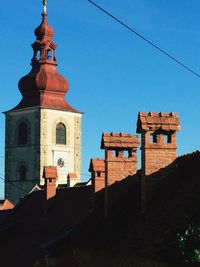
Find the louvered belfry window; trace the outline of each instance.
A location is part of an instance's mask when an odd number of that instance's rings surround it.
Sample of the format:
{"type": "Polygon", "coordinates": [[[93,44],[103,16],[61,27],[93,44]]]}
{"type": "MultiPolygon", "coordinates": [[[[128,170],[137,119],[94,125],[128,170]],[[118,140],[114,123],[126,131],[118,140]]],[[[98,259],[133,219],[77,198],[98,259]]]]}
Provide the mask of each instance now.
{"type": "Polygon", "coordinates": [[[26,168],[23,164],[21,167],[20,165],[19,172],[19,179],[22,181],[26,180],[26,168]]]}
{"type": "Polygon", "coordinates": [[[66,128],[64,124],[62,123],[58,123],[56,127],[56,144],[66,144],[66,128]]]}
{"type": "Polygon", "coordinates": [[[23,123],[20,124],[18,128],[18,145],[24,145],[28,143],[28,131],[27,124],[23,122],[23,123]]]}

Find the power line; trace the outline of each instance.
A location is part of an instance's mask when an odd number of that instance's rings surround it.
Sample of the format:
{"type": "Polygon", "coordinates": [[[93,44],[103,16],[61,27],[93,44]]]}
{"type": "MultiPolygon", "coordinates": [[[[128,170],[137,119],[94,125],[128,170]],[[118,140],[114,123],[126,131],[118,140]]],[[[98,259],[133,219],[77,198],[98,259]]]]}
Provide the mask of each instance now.
{"type": "MultiPolygon", "coordinates": [[[[76,145],[78,146],[67,146],[67,148],[77,149],[80,148],[80,149],[84,146],[80,145],[76,145]]],[[[26,144],[27,147],[37,147],[37,146],[41,147],[41,145],[37,144],[26,144]]],[[[0,148],[4,149],[2,148],[16,148],[20,146],[18,145],[14,145],[16,146],[8,146],[6,147],[0,146],[0,148]]],[[[52,147],[52,145],[42,145],[42,147],[52,147]]]]}
{"type": "MultiPolygon", "coordinates": [[[[21,188],[11,181],[9,181],[9,183],[10,185],[15,187],[20,191],[26,193],[28,193],[26,191],[21,188]]],[[[0,176],[0,180],[2,180],[5,184],[6,181],[4,180],[6,179],[0,176]]]]}
{"type": "MultiPolygon", "coordinates": [[[[25,191],[22,187],[20,187],[13,182],[14,181],[9,180],[9,185],[10,185],[18,189],[19,191],[24,193],[26,194],[29,192],[25,191]]],[[[6,183],[6,181],[4,177],[0,176],[0,180],[4,183],[6,183]]],[[[89,176],[91,175],[81,173],[81,175],[89,176]]],[[[62,183],[64,180],[61,180],[62,183]]],[[[17,181],[17,182],[21,182],[19,181],[21,180],[17,181]]],[[[61,183],[60,185],[62,185],[61,183]]]]}
{"type": "MultiPolygon", "coordinates": [[[[24,160],[16,159],[12,157],[12,161],[17,162],[19,163],[23,161],[24,160]]],[[[84,176],[89,176],[87,177],[92,176],[88,173],[89,174],[84,173],[79,173],[84,176]]],[[[0,159],[1,158],[5,159],[5,156],[0,155],[0,159]]]]}
{"type": "Polygon", "coordinates": [[[88,0],[88,1],[104,13],[106,14],[113,19],[130,31],[136,35],[141,39],[153,47],[161,53],[168,57],[169,58],[173,61],[187,70],[199,78],[200,78],[200,74],[193,70],[189,67],[188,67],[183,63],[179,60],[174,57],[157,45],[139,33],[119,19],[107,11],[103,8],[92,1],[90,0],[88,0]]]}

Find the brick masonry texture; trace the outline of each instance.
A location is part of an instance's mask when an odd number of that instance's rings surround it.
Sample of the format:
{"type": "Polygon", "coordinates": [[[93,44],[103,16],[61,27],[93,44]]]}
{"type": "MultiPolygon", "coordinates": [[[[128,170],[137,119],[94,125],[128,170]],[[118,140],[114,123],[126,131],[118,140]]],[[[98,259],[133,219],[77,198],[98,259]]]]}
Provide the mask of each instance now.
{"type": "Polygon", "coordinates": [[[105,161],[106,160],[97,158],[95,159],[91,159],[90,163],[89,170],[91,173],[92,180],[92,184],[94,191],[95,192],[96,192],[104,188],[105,186],[105,161]]]}
{"type": "Polygon", "coordinates": [[[148,131],[152,130],[153,131],[157,130],[168,131],[179,131],[180,129],[180,124],[178,116],[178,114],[173,112],[169,113],[159,112],[161,113],[153,112],[148,112],[150,113],[143,112],[139,112],[138,116],[137,129],[137,133],[141,133],[143,131],[148,131]]]}
{"type": "Polygon", "coordinates": [[[137,133],[141,133],[141,139],[142,161],[142,171],[143,175],[148,175],[160,169],[165,167],[171,163],[176,159],[176,151],[177,147],[176,142],[176,132],[180,130],[180,122],[177,113],[167,113],[159,112],[161,113],[151,112],[147,113],[143,112],[139,112],[138,116],[137,127],[137,133]]]}
{"type": "Polygon", "coordinates": [[[131,135],[127,133],[103,133],[101,143],[101,148],[105,149],[105,185],[108,186],[127,177],[127,176],[135,174],[137,171],[137,150],[139,143],[139,138],[135,135],[131,135]]]}
{"type": "Polygon", "coordinates": [[[137,127],[137,133],[141,133],[141,154],[142,158],[141,160],[142,166],[141,189],[141,202],[142,210],[144,211],[148,200],[146,198],[146,181],[149,175],[171,164],[176,158],[176,152],[177,148],[176,139],[176,132],[180,130],[180,122],[177,113],[167,113],[159,112],[161,113],[153,112],[146,113],[144,112],[139,112],[138,116],[137,127]]]}
{"type": "Polygon", "coordinates": [[[57,174],[57,168],[53,166],[45,166],[44,169],[43,173],[43,177],[45,180],[45,188],[46,200],[47,200],[55,196],[56,194],[56,183],[58,175],[57,174]]]}
{"type": "MultiPolygon", "coordinates": [[[[143,208],[146,204],[146,182],[149,175],[171,164],[176,158],[176,152],[177,148],[176,139],[176,132],[180,130],[180,122],[177,113],[151,112],[139,112],[137,124],[137,133],[141,134],[141,204],[143,208]]],[[[129,176],[134,175],[137,171],[137,150],[140,142],[137,136],[126,133],[110,133],[102,133],[101,148],[105,150],[105,159],[91,159],[89,170],[91,173],[92,182],[95,193],[107,186],[111,185],[117,181],[120,181],[129,176]]]]}
{"type": "Polygon", "coordinates": [[[90,163],[89,172],[90,170],[92,178],[92,182],[95,192],[96,192],[108,185],[110,185],[117,181],[119,181],[127,177],[127,176],[135,174],[137,171],[137,149],[139,144],[139,140],[137,135],[131,135],[127,133],[103,133],[101,143],[101,148],[105,150],[105,159],[92,159],[90,163]]]}

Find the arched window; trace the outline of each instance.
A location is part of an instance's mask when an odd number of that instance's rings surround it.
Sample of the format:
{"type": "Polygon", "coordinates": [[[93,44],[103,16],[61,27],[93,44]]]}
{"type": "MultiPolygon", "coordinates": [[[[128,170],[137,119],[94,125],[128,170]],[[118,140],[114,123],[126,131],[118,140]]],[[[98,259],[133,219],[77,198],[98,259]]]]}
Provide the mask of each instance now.
{"type": "Polygon", "coordinates": [[[38,60],[40,59],[40,51],[37,51],[35,54],[35,59],[38,60]]]}
{"type": "Polygon", "coordinates": [[[56,144],[66,144],[66,128],[64,124],[62,123],[58,123],[56,127],[56,144]]]}
{"type": "Polygon", "coordinates": [[[28,143],[28,131],[27,124],[23,122],[23,123],[20,124],[18,128],[18,145],[24,145],[28,143]]]}
{"type": "Polygon", "coordinates": [[[47,59],[52,60],[53,60],[53,55],[52,50],[48,50],[47,53],[47,59]]]}
{"type": "Polygon", "coordinates": [[[23,165],[21,165],[19,169],[19,180],[23,181],[26,180],[27,171],[25,166],[23,165]]]}

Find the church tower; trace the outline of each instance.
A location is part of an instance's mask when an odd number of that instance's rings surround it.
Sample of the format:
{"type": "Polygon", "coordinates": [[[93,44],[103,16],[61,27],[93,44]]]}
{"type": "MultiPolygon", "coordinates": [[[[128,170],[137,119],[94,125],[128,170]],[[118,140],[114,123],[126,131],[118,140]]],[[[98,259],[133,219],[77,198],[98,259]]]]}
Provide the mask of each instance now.
{"type": "Polygon", "coordinates": [[[67,179],[68,173],[75,173],[80,180],[81,158],[81,121],[82,113],[70,106],[65,99],[65,95],[69,89],[68,81],[56,71],[57,62],[55,55],[56,45],[52,39],[54,32],[47,22],[46,1],[43,1],[44,9],[42,15],[42,22],[35,30],[36,41],[32,44],[33,52],[33,57],[31,62],[32,68],[28,74],[20,79],[18,86],[22,96],[21,102],[14,108],[5,112],[6,120],[5,171],[5,198],[10,200],[15,203],[28,192],[35,184],[44,185],[43,174],[43,170],[44,166],[57,166],[58,177],[57,184],[67,184],[67,179]]]}

